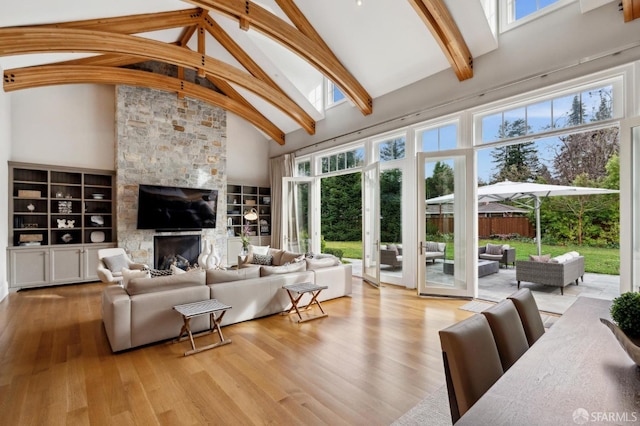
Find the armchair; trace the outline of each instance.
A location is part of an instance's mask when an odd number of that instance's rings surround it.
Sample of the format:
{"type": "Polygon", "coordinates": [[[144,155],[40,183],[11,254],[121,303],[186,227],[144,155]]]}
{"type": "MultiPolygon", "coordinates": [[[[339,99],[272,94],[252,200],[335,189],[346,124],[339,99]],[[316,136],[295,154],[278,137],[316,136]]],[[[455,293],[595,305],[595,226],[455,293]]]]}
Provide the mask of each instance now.
{"type": "Polygon", "coordinates": [[[500,245],[488,244],[485,246],[479,247],[478,251],[478,255],[479,259],[498,261],[500,264],[504,264],[506,269],[510,263],[515,268],[516,256],[516,248],[511,248],[507,245],[500,245]]]}
{"type": "Polygon", "coordinates": [[[97,274],[101,281],[108,284],[117,284],[121,285],[123,280],[122,268],[135,269],[139,270],[148,269],[148,265],[134,262],[130,259],[123,248],[110,248],[106,249],[100,249],[98,252],[98,259],[97,274]]]}
{"type": "Polygon", "coordinates": [[[380,251],[380,264],[388,265],[395,269],[402,266],[402,247],[395,245],[390,245],[385,246],[381,246],[380,251]]]}

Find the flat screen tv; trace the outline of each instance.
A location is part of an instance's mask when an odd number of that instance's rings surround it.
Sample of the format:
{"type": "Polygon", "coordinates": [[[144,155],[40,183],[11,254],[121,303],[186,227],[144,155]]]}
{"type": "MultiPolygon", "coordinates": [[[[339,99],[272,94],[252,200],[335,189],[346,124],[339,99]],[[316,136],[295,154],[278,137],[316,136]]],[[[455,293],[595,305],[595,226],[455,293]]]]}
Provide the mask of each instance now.
{"type": "Polygon", "coordinates": [[[176,231],[185,230],[196,230],[206,228],[216,228],[216,213],[218,194],[218,190],[161,186],[140,184],[139,189],[139,202],[137,224],[137,229],[172,230],[176,231]]]}

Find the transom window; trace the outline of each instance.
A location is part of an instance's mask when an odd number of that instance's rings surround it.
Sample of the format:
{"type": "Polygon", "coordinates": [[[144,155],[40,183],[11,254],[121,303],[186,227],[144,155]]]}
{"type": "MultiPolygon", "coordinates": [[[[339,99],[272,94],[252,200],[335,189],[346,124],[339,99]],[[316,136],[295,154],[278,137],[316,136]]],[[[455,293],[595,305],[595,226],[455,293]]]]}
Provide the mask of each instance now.
{"type": "Polygon", "coordinates": [[[481,142],[485,143],[531,135],[536,135],[560,129],[569,128],[619,117],[619,115],[614,113],[614,84],[609,84],[558,96],[543,100],[537,100],[526,104],[481,116],[481,142]]]}
{"type": "Polygon", "coordinates": [[[403,135],[384,140],[378,143],[378,149],[379,161],[384,162],[405,158],[405,153],[406,137],[403,135]]]}
{"type": "Polygon", "coordinates": [[[327,107],[341,102],[345,100],[346,98],[339,88],[331,81],[327,80],[327,107]]]}
{"type": "Polygon", "coordinates": [[[320,157],[320,173],[323,174],[352,169],[364,166],[365,152],[363,147],[351,150],[320,157]]]}
{"type": "Polygon", "coordinates": [[[422,130],[417,132],[418,143],[421,147],[421,152],[433,152],[454,149],[457,147],[457,124],[448,124],[443,126],[422,130]]]}
{"type": "Polygon", "coordinates": [[[305,161],[300,161],[296,163],[296,176],[302,177],[306,177],[311,176],[311,161],[309,160],[303,160],[305,161]]]}

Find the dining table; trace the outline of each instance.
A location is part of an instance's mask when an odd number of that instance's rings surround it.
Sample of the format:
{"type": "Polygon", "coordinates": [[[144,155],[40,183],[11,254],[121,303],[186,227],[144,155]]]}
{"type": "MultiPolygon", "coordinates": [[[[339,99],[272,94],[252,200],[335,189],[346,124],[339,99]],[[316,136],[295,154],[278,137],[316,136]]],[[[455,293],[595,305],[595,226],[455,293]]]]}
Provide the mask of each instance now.
{"type": "Polygon", "coordinates": [[[572,305],[547,331],[544,335],[529,348],[459,420],[455,425],[561,425],[600,424],[605,425],[640,424],[640,369],[624,351],[610,330],[600,322],[600,317],[611,320],[610,311],[612,301],[587,297],[578,297],[572,305]]]}

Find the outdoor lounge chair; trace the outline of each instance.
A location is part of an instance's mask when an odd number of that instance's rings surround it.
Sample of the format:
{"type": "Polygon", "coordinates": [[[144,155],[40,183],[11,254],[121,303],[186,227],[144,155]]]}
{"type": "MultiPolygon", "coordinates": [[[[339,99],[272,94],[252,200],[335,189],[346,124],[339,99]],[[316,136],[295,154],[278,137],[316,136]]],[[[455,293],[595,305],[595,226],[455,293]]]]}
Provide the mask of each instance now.
{"type": "Polygon", "coordinates": [[[386,246],[381,246],[380,253],[380,264],[389,265],[393,269],[397,268],[402,267],[402,248],[403,247],[391,244],[386,246]]]}
{"type": "Polygon", "coordinates": [[[516,256],[516,249],[512,248],[507,245],[502,245],[488,244],[485,246],[479,247],[478,251],[478,255],[479,259],[488,260],[498,261],[500,264],[504,264],[506,269],[510,263],[515,268],[516,256]]]}

